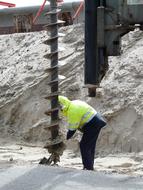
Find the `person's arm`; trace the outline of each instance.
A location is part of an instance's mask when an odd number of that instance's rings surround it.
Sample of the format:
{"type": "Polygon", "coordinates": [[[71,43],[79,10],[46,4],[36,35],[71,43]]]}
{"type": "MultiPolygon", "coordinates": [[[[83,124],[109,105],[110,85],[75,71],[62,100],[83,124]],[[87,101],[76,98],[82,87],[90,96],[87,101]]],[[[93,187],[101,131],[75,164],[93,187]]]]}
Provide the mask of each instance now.
{"type": "Polygon", "coordinates": [[[76,130],[68,130],[66,138],[68,140],[75,134],[76,130]]]}
{"type": "Polygon", "coordinates": [[[71,138],[75,133],[79,126],[80,121],[79,117],[77,113],[73,108],[68,114],[68,121],[67,119],[68,123],[68,127],[67,125],[68,130],[67,135],[67,140],[71,138]]]}

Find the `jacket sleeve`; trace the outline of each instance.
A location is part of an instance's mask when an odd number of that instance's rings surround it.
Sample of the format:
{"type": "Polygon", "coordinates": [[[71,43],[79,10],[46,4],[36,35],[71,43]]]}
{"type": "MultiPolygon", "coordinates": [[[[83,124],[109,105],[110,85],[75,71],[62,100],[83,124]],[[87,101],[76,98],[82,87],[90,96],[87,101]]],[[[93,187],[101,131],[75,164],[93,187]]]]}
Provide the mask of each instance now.
{"type": "Polygon", "coordinates": [[[77,114],[74,113],[73,115],[69,115],[68,120],[68,129],[72,131],[77,130],[79,127],[80,123],[80,119],[77,114]]]}
{"type": "Polygon", "coordinates": [[[68,129],[72,131],[77,130],[79,126],[79,123],[77,122],[78,123],[74,122],[76,123],[72,122],[73,123],[69,122],[68,123],[68,129]]]}

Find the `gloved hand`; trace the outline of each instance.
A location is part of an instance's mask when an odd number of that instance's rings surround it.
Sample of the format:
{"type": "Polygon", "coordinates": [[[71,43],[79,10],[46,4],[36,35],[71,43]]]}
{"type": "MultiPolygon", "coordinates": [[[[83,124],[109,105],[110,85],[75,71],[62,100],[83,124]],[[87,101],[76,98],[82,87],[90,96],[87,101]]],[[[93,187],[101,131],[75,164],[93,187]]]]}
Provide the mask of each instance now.
{"type": "Polygon", "coordinates": [[[68,130],[66,138],[68,140],[75,134],[76,130],[68,130]]]}

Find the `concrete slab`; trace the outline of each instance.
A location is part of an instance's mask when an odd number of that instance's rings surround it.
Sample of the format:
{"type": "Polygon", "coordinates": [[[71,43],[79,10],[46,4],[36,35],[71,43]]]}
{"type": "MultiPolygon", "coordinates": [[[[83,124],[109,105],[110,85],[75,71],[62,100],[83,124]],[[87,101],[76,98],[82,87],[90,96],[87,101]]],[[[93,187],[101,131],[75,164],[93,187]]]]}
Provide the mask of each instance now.
{"type": "Polygon", "coordinates": [[[142,190],[143,188],[143,178],[137,177],[132,177],[124,175],[110,174],[105,174],[100,172],[84,171],[62,168],[58,167],[36,166],[27,166],[23,167],[16,167],[0,170],[0,190],[63,190],[63,189],[67,190],[71,190],[75,189],[76,190],[109,190],[142,190]]]}

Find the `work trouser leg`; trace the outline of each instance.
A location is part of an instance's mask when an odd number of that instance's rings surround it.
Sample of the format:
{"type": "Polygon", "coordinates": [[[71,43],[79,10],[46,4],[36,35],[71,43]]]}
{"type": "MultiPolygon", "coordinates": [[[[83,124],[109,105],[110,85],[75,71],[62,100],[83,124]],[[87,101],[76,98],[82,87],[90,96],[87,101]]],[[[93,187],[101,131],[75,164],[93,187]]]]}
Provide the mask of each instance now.
{"type": "Polygon", "coordinates": [[[93,141],[95,142],[91,143],[91,157],[93,168],[94,166],[94,160],[95,154],[96,144],[98,137],[100,133],[101,127],[99,127],[96,131],[95,137],[93,141]]]}
{"type": "Polygon", "coordinates": [[[83,165],[85,169],[89,170],[93,170],[94,164],[94,159],[96,144],[96,142],[98,138],[101,128],[105,126],[106,124],[106,122],[102,119],[100,115],[97,114],[91,121],[84,126],[82,140],[81,138],[80,147],[81,153],[83,165]]]}
{"type": "Polygon", "coordinates": [[[94,130],[91,130],[90,126],[84,133],[80,143],[81,156],[82,156],[83,167],[88,170],[93,170],[94,168],[94,158],[95,152],[96,142],[101,129],[102,128],[94,127],[94,130]]]}

